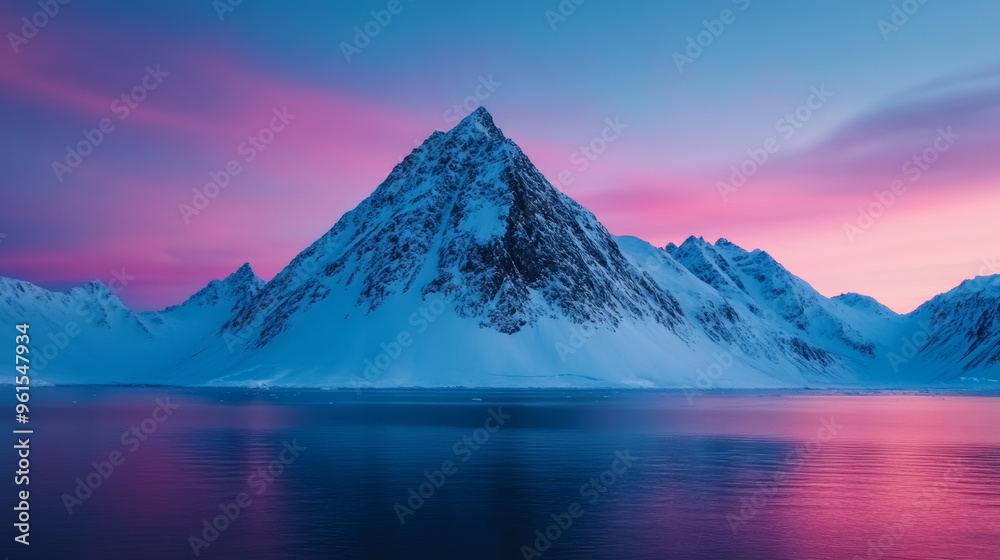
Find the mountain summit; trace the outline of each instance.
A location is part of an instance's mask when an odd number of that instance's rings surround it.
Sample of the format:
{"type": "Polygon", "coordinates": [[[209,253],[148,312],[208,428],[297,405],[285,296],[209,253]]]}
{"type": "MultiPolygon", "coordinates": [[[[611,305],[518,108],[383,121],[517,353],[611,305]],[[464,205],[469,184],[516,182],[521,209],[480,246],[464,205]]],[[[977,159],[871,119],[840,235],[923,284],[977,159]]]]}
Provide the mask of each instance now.
{"type": "Polygon", "coordinates": [[[637,238],[612,236],[590,212],[551,185],[516,144],[505,137],[485,108],[477,109],[448,132],[434,132],[398,164],[374,191],[266,284],[246,264],[226,279],[213,281],[183,304],[152,314],[133,314],[111,294],[91,287],[57,295],[22,282],[0,279],[0,318],[31,316],[57,331],[75,308],[90,309],[95,319],[83,323],[81,341],[56,351],[41,374],[49,382],[156,383],[188,385],[387,386],[590,386],[715,388],[719,387],[908,386],[965,379],[1000,378],[996,341],[1000,296],[990,282],[971,282],[905,316],[893,315],[872,299],[853,294],[827,299],[760,250],[746,251],[723,238],[712,244],[696,237],[660,250],[637,238]],[[110,353],[121,357],[111,365],[96,358],[110,353]]]}
{"type": "Polygon", "coordinates": [[[325,300],[330,293],[350,293],[355,305],[370,313],[380,308],[387,299],[412,292],[445,298],[459,317],[476,321],[477,326],[511,334],[536,324],[541,317],[614,325],[626,319],[650,319],[667,326],[675,326],[682,313],[669,293],[654,288],[622,255],[613,238],[591,213],[554,188],[541,174],[519,148],[496,128],[489,113],[480,107],[447,133],[435,133],[400,163],[370,197],[344,216],[326,235],[296,259],[266,288],[261,302],[256,302],[239,324],[263,323],[258,347],[286,328],[294,312],[325,300]]]}
{"type": "Polygon", "coordinates": [[[485,107],[480,106],[466,117],[447,134],[455,136],[483,136],[489,138],[503,138],[503,134],[495,125],[492,116],[485,107]]]}

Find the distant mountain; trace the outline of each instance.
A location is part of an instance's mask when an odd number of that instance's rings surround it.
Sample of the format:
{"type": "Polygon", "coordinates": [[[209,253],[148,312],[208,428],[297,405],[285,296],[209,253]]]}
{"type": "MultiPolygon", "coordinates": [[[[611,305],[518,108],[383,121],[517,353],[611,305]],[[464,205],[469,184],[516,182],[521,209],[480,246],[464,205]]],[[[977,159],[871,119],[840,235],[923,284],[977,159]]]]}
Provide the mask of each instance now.
{"type": "Polygon", "coordinates": [[[909,315],[912,324],[909,340],[912,345],[919,347],[918,359],[906,359],[906,354],[899,354],[907,361],[899,367],[917,375],[943,381],[953,381],[962,377],[984,377],[996,379],[1000,370],[1000,275],[967,280],[951,291],[937,296],[924,304],[909,315]],[[926,337],[926,343],[921,344],[926,337]]]}
{"type": "Polygon", "coordinates": [[[871,314],[879,317],[890,318],[896,317],[898,314],[882,304],[872,297],[855,293],[846,293],[830,298],[834,301],[862,312],[871,314]]]}
{"type": "Polygon", "coordinates": [[[186,308],[201,308],[212,307],[226,308],[230,311],[250,301],[259,293],[266,283],[253,272],[249,263],[245,263],[235,272],[223,280],[214,280],[179,306],[167,308],[164,312],[171,312],[186,308]]]}
{"type": "Polygon", "coordinates": [[[350,387],[370,386],[595,387],[768,387],[921,386],[945,382],[994,387],[1000,376],[1000,284],[996,277],[971,280],[902,317],[871,298],[851,293],[827,299],[760,249],[748,252],[723,239],[713,244],[696,237],[659,249],[637,238],[612,236],[590,212],[553,187],[515,144],[501,133],[486,110],[480,108],[447,133],[435,132],[398,165],[378,188],[270,281],[262,282],[246,264],[224,280],[214,280],[184,303],[156,313],[134,313],[97,282],[65,293],[52,293],[24,282],[0,278],[0,319],[31,322],[37,353],[45,362],[35,375],[50,383],[159,383],[184,385],[350,387]]]}

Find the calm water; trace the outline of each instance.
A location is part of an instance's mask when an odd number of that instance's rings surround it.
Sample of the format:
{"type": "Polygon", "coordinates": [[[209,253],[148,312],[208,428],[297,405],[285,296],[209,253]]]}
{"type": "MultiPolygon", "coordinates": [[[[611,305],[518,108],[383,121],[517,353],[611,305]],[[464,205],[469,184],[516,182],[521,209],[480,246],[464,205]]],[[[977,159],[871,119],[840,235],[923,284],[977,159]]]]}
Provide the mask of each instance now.
{"type": "MultiPolygon", "coordinates": [[[[103,559],[134,558],[145,560],[194,558],[190,536],[206,539],[199,558],[250,558],[617,559],[991,559],[1000,559],[1000,398],[948,396],[699,395],[691,402],[680,393],[425,391],[353,393],[111,388],[38,388],[33,394],[30,554],[8,536],[3,552],[15,558],[103,559]],[[224,530],[206,530],[203,523],[223,514],[220,503],[236,518],[215,520],[224,530]],[[169,416],[156,409],[156,399],[176,407],[169,416]],[[89,477],[97,489],[76,488],[89,477]],[[121,436],[135,424],[139,435],[121,436]]],[[[14,503],[12,479],[5,475],[5,501],[14,503]]],[[[3,464],[15,466],[10,447],[3,464]]]]}

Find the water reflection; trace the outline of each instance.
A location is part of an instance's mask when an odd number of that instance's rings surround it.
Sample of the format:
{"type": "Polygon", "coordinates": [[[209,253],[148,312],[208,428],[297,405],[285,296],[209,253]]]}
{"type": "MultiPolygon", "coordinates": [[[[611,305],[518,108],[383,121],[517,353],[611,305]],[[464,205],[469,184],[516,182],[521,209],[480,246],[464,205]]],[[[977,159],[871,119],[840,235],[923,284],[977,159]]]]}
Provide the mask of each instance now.
{"type": "Polygon", "coordinates": [[[199,553],[201,558],[523,558],[527,547],[544,558],[772,559],[935,558],[996,559],[1000,547],[1000,399],[994,397],[753,395],[701,396],[691,405],[683,395],[670,393],[421,391],[381,393],[265,392],[218,390],[61,388],[38,391],[39,420],[34,448],[32,552],[42,558],[194,558],[190,537],[204,538],[204,528],[243,492],[252,500],[199,553]],[[123,448],[120,435],[148,415],[155,398],[167,395],[182,406],[69,516],[61,498],[111,452],[123,448]],[[303,451],[260,486],[261,477],[293,440],[303,451]],[[434,488],[401,524],[397,508],[429,481],[434,488]],[[511,417],[497,430],[485,431],[492,409],[511,417]],[[636,460],[627,469],[614,462],[625,451],[636,460]],[[454,471],[437,477],[445,461],[453,461],[454,471]],[[580,515],[563,516],[576,503],[580,515]]]}

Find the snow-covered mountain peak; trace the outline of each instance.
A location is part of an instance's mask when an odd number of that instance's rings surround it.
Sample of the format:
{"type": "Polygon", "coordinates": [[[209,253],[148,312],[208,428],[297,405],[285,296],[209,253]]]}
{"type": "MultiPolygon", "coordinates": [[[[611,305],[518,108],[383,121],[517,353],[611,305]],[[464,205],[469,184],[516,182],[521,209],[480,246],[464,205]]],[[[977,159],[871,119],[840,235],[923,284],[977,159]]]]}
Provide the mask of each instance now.
{"type": "Polygon", "coordinates": [[[956,287],[949,291],[938,295],[924,303],[910,314],[917,315],[930,311],[939,310],[948,310],[957,302],[967,303],[971,301],[980,302],[995,302],[1000,305],[1000,274],[990,276],[978,276],[972,279],[965,280],[956,287]]]}
{"type": "Polygon", "coordinates": [[[949,293],[964,294],[978,294],[984,297],[1000,297],[1000,274],[997,275],[979,276],[964,281],[957,287],[949,293]]]}
{"type": "Polygon", "coordinates": [[[72,323],[77,326],[85,324],[104,329],[128,328],[147,337],[148,333],[134,312],[127,307],[112,290],[100,282],[95,280],[62,292],[52,292],[27,282],[0,277],[0,312],[4,312],[19,321],[36,317],[44,317],[61,329],[72,323]]]}
{"type": "Polygon", "coordinates": [[[511,334],[544,318],[617,325],[625,318],[647,318],[664,325],[676,325],[680,311],[670,295],[659,291],[622,255],[614,239],[591,213],[552,186],[519,148],[496,128],[489,113],[481,107],[447,133],[433,135],[399,164],[371,196],[345,215],[328,233],[300,255],[266,287],[260,299],[229,326],[263,323],[261,345],[284,330],[292,313],[314,307],[334,293],[347,294],[366,313],[373,313],[387,302],[415,291],[424,297],[439,296],[449,299],[457,316],[478,321],[479,326],[511,334]]]}
{"type": "Polygon", "coordinates": [[[245,263],[236,271],[223,280],[223,284],[230,286],[237,286],[250,285],[258,287],[258,288],[264,284],[264,281],[258,277],[252,269],[249,263],[245,263]]]}
{"type": "Polygon", "coordinates": [[[706,364],[730,363],[709,385],[740,387],[882,382],[901,385],[958,378],[967,372],[994,373],[1000,365],[1000,276],[971,280],[906,316],[896,315],[870,298],[852,293],[828,299],[761,250],[747,251],[722,237],[713,244],[698,236],[658,249],[637,238],[611,236],[593,214],[551,185],[520,149],[497,128],[486,109],[478,109],[448,132],[435,132],[401,161],[374,191],[266,284],[245,264],[224,279],[214,280],[183,304],[157,313],[131,313],[108,288],[96,282],[67,292],[51,292],[24,282],[0,279],[0,317],[9,323],[29,317],[52,332],[76,323],[82,344],[71,344],[46,371],[49,380],[61,382],[137,382],[240,385],[262,383],[301,386],[559,386],[700,387],[706,364]],[[110,368],[106,356],[120,356],[110,368]]]}
{"type": "Polygon", "coordinates": [[[96,280],[92,280],[79,287],[72,288],[67,292],[72,295],[85,294],[101,297],[113,296],[113,293],[101,282],[96,280]]]}
{"type": "Polygon", "coordinates": [[[106,312],[118,312],[132,316],[132,311],[124,304],[117,295],[100,281],[92,280],[82,286],[69,289],[66,293],[67,297],[71,300],[83,304],[96,306],[106,312]]]}
{"type": "Polygon", "coordinates": [[[873,314],[884,317],[894,317],[898,315],[893,311],[879,302],[873,297],[852,292],[846,292],[830,299],[834,301],[860,311],[873,314]]]}
{"type": "Polygon", "coordinates": [[[692,235],[685,240],[680,246],[668,245],[666,250],[672,257],[691,271],[696,277],[723,293],[730,295],[741,292],[746,292],[746,287],[724,255],[702,237],[696,237],[692,235]]]}
{"type": "Polygon", "coordinates": [[[496,139],[500,139],[504,138],[502,132],[495,125],[492,117],[485,107],[480,106],[461,121],[446,134],[451,137],[483,137],[496,139]]]}
{"type": "Polygon", "coordinates": [[[57,295],[33,284],[29,282],[5,277],[0,277],[0,297],[5,304],[12,305],[16,303],[34,300],[41,301],[46,300],[50,300],[57,295]]]}
{"type": "Polygon", "coordinates": [[[179,307],[191,307],[214,306],[221,302],[230,307],[249,302],[264,286],[265,282],[254,273],[248,262],[222,280],[213,280],[201,290],[192,296],[179,307]]]}
{"type": "Polygon", "coordinates": [[[955,363],[957,356],[961,360],[963,370],[967,371],[978,368],[996,368],[1000,362],[1000,275],[978,277],[963,281],[959,286],[924,303],[907,316],[922,325],[923,330],[932,333],[924,347],[930,363],[955,363]]]}

